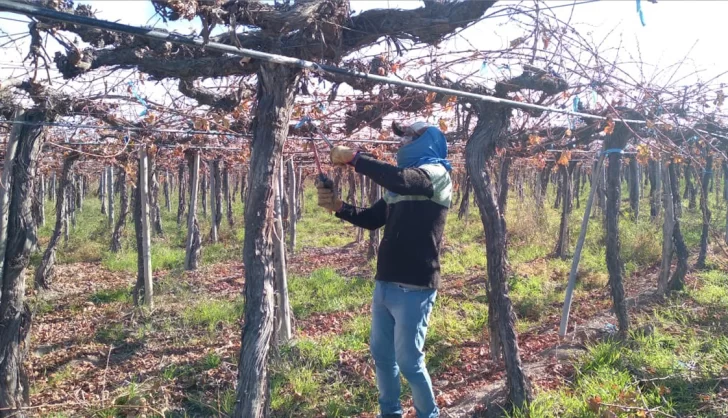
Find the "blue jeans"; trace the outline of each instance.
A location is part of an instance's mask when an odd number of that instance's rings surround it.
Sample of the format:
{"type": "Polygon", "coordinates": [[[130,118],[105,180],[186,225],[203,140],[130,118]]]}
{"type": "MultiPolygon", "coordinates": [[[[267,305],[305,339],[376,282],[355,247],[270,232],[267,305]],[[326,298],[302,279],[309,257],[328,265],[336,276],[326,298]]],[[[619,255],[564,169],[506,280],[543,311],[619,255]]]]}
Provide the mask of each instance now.
{"type": "Polygon", "coordinates": [[[376,370],[376,378],[379,394],[379,403],[382,414],[403,414],[400,402],[400,371],[407,380],[411,388],[413,401],[418,418],[439,418],[439,410],[435,401],[431,380],[426,368],[423,350],[429,319],[436,297],[436,289],[410,289],[391,282],[376,281],[372,305],[372,323],[370,339],[370,347],[376,370]]]}

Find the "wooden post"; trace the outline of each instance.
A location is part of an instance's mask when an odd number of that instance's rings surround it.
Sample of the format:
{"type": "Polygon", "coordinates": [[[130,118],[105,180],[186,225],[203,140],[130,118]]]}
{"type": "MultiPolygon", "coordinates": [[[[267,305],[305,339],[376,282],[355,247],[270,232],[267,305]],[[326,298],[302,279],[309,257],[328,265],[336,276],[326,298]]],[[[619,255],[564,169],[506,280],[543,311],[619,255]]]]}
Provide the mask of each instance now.
{"type": "Polygon", "coordinates": [[[195,270],[198,266],[200,243],[200,239],[199,228],[196,217],[197,203],[197,199],[199,187],[200,155],[199,150],[192,150],[193,155],[191,160],[190,173],[191,182],[190,187],[191,198],[190,198],[187,223],[186,253],[184,266],[185,270],[195,270]]]}
{"type": "MultiPolygon", "coordinates": [[[[595,176],[591,186],[582,221],[580,233],[575,249],[568,281],[560,326],[559,331],[559,336],[564,337],[567,331],[573,292],[575,287],[579,262],[588,227],[588,224],[596,191],[599,185],[602,176],[595,176]]],[[[594,172],[598,173],[601,172],[605,156],[606,155],[601,153],[594,172]]]]}
{"type": "Polygon", "coordinates": [[[108,201],[107,206],[108,219],[108,223],[109,227],[113,227],[114,223],[114,197],[113,184],[114,186],[113,174],[114,166],[112,165],[107,167],[106,188],[106,193],[108,201]]]}
{"type": "Polygon", "coordinates": [[[143,253],[143,271],[144,275],[143,279],[144,287],[144,304],[151,309],[153,306],[153,289],[151,259],[150,225],[149,218],[149,195],[148,160],[146,147],[142,147],[139,151],[140,200],[141,206],[142,249],[143,253]]]}
{"type": "Polygon", "coordinates": [[[277,179],[274,183],[275,188],[274,213],[276,233],[274,239],[274,256],[276,272],[276,294],[277,308],[276,325],[277,335],[276,342],[280,345],[290,340],[292,336],[291,325],[290,308],[287,285],[285,241],[285,232],[283,227],[282,214],[282,197],[285,192],[283,177],[283,159],[281,157],[277,165],[277,179]]]}
{"type": "Polygon", "coordinates": [[[99,190],[99,198],[101,202],[101,214],[106,215],[107,213],[107,206],[106,208],[107,202],[106,198],[107,182],[107,175],[106,168],[104,168],[100,176],[99,183],[100,181],[99,190]]]}

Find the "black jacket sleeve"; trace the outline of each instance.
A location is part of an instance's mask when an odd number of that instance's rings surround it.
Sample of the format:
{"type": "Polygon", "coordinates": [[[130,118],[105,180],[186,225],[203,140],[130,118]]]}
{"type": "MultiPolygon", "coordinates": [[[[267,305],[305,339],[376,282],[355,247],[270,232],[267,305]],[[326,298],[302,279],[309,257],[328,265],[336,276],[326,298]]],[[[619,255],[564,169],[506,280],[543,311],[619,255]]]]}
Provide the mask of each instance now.
{"type": "Polygon", "coordinates": [[[370,230],[375,230],[385,225],[386,221],[387,204],[382,198],[369,208],[360,208],[343,202],[342,208],[335,214],[336,217],[349,222],[356,226],[370,230]]]}
{"type": "Polygon", "coordinates": [[[427,172],[419,168],[400,168],[377,160],[372,157],[365,155],[360,155],[357,159],[355,167],[356,172],[364,175],[370,178],[375,182],[391,192],[401,195],[413,195],[424,196],[431,198],[434,194],[434,188],[427,172]]]}

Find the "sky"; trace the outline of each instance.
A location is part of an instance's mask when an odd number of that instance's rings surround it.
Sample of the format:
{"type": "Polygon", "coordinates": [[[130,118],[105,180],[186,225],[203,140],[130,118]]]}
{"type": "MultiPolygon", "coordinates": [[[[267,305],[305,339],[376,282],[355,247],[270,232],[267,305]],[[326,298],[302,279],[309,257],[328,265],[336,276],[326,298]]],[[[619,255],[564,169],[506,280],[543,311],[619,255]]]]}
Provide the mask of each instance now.
{"type": "MultiPolygon", "coordinates": [[[[728,69],[728,59],[723,51],[725,41],[721,31],[728,12],[728,2],[719,1],[675,0],[660,0],[656,5],[647,0],[641,1],[645,25],[640,22],[635,0],[602,0],[570,7],[575,1],[555,0],[544,3],[549,7],[554,7],[554,11],[560,19],[571,22],[581,34],[598,42],[604,40],[604,48],[620,46],[627,52],[634,55],[641,54],[641,60],[652,65],[654,70],[663,69],[677,62],[685,60],[678,70],[677,79],[682,75],[690,75],[684,83],[692,83],[710,79],[728,69]],[[691,75],[697,71],[698,76],[691,75]]],[[[166,24],[154,15],[154,8],[149,0],[105,0],[77,2],[91,5],[97,12],[98,18],[134,25],[144,26],[153,25],[186,34],[196,33],[200,27],[198,22],[179,21],[166,24]]],[[[449,48],[466,49],[471,45],[482,50],[504,48],[514,39],[524,34],[521,29],[503,19],[489,19],[472,26],[448,43],[441,45],[442,51],[449,48]]],[[[26,73],[17,69],[27,53],[27,46],[18,51],[6,46],[0,56],[0,78],[26,73]]],[[[410,8],[421,7],[422,3],[416,0],[351,0],[351,8],[356,11],[378,8],[410,8]]],[[[13,19],[28,20],[22,16],[0,13],[0,29],[9,34],[27,32],[27,24],[3,19],[7,17],[13,19]]],[[[534,4],[530,1],[518,2],[505,0],[497,3],[498,7],[507,4],[519,4],[530,7],[534,4]]],[[[476,61],[467,65],[477,70],[482,64],[476,61]]],[[[142,94],[155,96],[149,87],[142,94]]]]}

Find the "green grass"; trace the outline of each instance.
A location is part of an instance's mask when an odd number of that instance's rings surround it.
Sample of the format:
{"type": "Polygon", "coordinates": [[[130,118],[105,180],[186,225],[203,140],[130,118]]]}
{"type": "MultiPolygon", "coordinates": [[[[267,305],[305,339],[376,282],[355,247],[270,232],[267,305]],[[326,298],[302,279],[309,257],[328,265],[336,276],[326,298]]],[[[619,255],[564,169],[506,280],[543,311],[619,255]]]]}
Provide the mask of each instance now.
{"type": "Polygon", "coordinates": [[[106,289],[100,290],[91,295],[89,298],[90,301],[96,304],[103,304],[116,302],[127,303],[131,303],[132,299],[132,291],[130,287],[124,287],[126,288],[106,289]]]}
{"type": "Polygon", "coordinates": [[[203,300],[192,306],[185,308],[181,315],[184,323],[188,326],[205,328],[210,332],[214,331],[218,326],[225,325],[231,325],[237,323],[242,316],[243,310],[243,302],[241,298],[232,301],[228,300],[203,300]]]}
{"type": "Polygon", "coordinates": [[[361,306],[371,299],[374,284],[373,280],[357,278],[345,278],[336,274],[334,270],[326,268],[314,271],[309,277],[289,276],[289,283],[290,298],[294,316],[302,319],[314,313],[322,313],[353,309],[361,306]]]}

